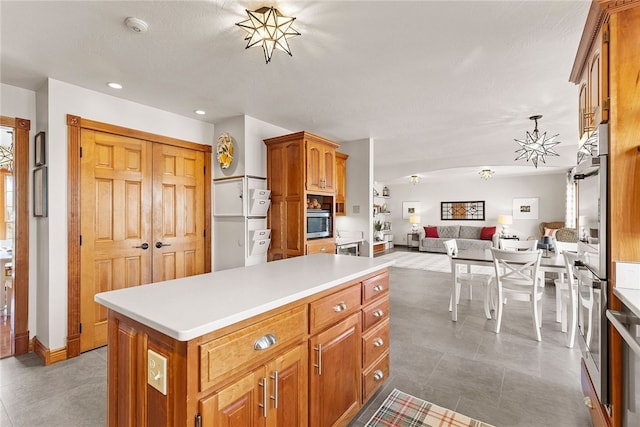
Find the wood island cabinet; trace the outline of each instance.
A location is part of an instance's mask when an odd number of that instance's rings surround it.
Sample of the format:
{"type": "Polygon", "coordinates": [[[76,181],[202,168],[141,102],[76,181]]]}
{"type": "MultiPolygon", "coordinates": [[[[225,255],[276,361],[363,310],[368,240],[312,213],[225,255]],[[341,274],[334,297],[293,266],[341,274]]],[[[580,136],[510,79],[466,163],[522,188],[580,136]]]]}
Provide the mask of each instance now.
{"type": "Polygon", "coordinates": [[[264,140],[267,147],[267,185],[271,192],[271,206],[268,213],[268,226],[271,230],[271,244],[268,251],[268,261],[283,259],[307,254],[306,223],[307,198],[322,198],[322,208],[332,212],[332,221],[335,211],[336,171],[336,149],[339,144],[305,131],[264,140]]]}
{"type": "Polygon", "coordinates": [[[388,377],[389,367],[388,271],[384,266],[282,306],[186,341],[178,341],[109,308],[108,384],[108,426],[287,427],[293,426],[344,427],[388,377]],[[150,349],[166,360],[166,386],[164,390],[156,388],[148,377],[150,349]]]}

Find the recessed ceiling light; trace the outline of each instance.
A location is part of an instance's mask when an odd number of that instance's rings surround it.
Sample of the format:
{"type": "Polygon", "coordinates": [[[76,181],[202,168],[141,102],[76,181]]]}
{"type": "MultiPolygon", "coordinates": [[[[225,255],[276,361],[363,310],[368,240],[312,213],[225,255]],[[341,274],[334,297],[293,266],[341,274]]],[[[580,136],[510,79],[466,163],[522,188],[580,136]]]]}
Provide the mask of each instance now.
{"type": "Polygon", "coordinates": [[[121,89],[124,87],[120,84],[115,82],[110,82],[106,84],[113,89],[121,89]]]}
{"type": "Polygon", "coordinates": [[[195,110],[194,112],[199,115],[204,115],[207,113],[203,110],[195,110]]]}

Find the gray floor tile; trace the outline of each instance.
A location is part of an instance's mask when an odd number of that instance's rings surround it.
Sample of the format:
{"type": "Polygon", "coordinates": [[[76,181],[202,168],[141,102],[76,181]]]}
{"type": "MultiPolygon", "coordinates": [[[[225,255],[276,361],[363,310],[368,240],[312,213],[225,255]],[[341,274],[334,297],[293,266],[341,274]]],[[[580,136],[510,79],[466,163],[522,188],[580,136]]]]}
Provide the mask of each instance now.
{"type": "MultiPolygon", "coordinates": [[[[497,426],[589,426],[591,421],[583,404],[580,383],[580,350],[565,348],[565,336],[555,321],[554,288],[545,289],[545,309],[543,317],[543,342],[534,341],[529,310],[514,304],[508,305],[500,335],[494,333],[495,320],[487,320],[484,315],[481,290],[474,292],[474,299],[469,301],[465,292],[460,302],[458,322],[452,322],[448,307],[450,288],[450,274],[407,269],[391,268],[391,285],[391,370],[389,379],[352,421],[350,427],[362,427],[394,388],[497,426]]],[[[65,426],[98,426],[106,424],[106,346],[70,360],[45,367],[34,354],[0,360],[0,425],[15,427],[38,425],[65,426]]]]}

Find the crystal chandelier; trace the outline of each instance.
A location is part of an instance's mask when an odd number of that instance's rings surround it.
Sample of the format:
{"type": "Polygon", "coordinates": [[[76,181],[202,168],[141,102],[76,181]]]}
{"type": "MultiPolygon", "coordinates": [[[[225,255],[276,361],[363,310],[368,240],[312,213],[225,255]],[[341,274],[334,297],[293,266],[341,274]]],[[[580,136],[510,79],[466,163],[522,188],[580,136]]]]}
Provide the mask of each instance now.
{"type": "Polygon", "coordinates": [[[250,18],[236,24],[248,33],[244,40],[248,40],[246,48],[260,46],[263,48],[265,59],[267,64],[270,62],[274,49],[282,50],[292,56],[287,38],[301,35],[291,26],[296,17],[284,17],[275,7],[264,7],[260,8],[255,11],[245,10],[250,18]]]}
{"type": "Polygon", "coordinates": [[[409,182],[414,185],[415,185],[420,182],[420,177],[416,175],[413,175],[409,177],[409,182]]]}
{"type": "Polygon", "coordinates": [[[533,132],[526,132],[526,136],[524,140],[513,139],[521,146],[520,148],[514,152],[518,155],[515,160],[526,159],[528,162],[530,159],[537,169],[539,160],[540,162],[545,163],[544,155],[560,156],[557,152],[554,151],[553,147],[561,143],[554,141],[558,134],[548,138],[547,139],[545,131],[541,136],[538,130],[537,120],[542,118],[542,115],[535,115],[528,118],[535,121],[535,127],[533,132]]]}
{"type": "Polygon", "coordinates": [[[492,177],[495,172],[496,171],[494,171],[490,169],[486,168],[479,171],[479,173],[480,177],[484,180],[487,180],[492,177]]]}

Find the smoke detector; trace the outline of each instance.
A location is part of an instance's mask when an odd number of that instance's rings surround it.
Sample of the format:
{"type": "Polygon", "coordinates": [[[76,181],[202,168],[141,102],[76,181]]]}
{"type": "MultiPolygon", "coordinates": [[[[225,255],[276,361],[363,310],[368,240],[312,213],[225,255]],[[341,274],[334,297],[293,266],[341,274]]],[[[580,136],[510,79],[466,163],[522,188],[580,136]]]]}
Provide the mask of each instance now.
{"type": "Polygon", "coordinates": [[[138,33],[143,33],[147,32],[148,28],[149,27],[147,23],[141,19],[133,17],[127,17],[124,22],[127,27],[132,31],[138,33]]]}

